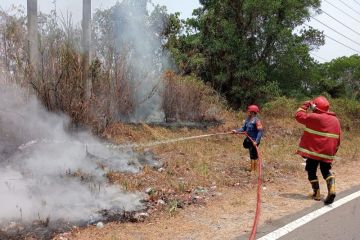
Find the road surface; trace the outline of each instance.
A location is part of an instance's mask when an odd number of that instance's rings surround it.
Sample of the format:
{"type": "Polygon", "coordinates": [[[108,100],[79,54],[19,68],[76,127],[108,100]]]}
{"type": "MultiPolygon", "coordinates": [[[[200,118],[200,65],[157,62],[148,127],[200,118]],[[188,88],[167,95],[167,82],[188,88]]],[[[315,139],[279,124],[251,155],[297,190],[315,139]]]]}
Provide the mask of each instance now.
{"type": "MultiPolygon", "coordinates": [[[[257,239],[262,240],[273,240],[277,239],[282,240],[310,240],[314,239],[319,240],[360,240],[360,185],[348,191],[339,194],[332,205],[326,206],[321,202],[301,212],[273,222],[264,226],[258,226],[257,239]]],[[[250,237],[244,235],[236,239],[247,239],[250,237]]]]}

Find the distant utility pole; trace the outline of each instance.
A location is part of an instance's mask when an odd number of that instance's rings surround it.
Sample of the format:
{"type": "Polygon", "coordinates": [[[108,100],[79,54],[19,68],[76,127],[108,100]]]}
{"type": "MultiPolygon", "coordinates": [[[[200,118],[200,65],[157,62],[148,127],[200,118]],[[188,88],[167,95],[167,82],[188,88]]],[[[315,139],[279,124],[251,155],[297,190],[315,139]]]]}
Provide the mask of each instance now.
{"type": "Polygon", "coordinates": [[[27,0],[27,16],[28,24],[27,22],[28,32],[28,46],[29,62],[32,69],[33,75],[33,81],[37,76],[39,72],[39,63],[40,55],[39,51],[38,32],[38,26],[37,5],[37,0],[27,0]]]}
{"type": "Polygon", "coordinates": [[[83,78],[84,95],[87,100],[90,97],[91,93],[91,83],[89,79],[89,65],[91,60],[90,55],[91,33],[91,0],[83,0],[83,8],[82,29],[82,42],[83,60],[82,64],[83,64],[83,78]]]}

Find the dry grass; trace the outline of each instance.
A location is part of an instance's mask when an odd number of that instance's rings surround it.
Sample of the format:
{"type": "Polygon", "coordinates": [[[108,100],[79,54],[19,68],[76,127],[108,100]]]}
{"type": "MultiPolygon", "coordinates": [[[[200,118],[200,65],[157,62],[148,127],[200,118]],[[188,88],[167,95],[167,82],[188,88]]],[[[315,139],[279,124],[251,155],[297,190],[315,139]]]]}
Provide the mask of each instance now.
{"type": "MultiPolygon", "coordinates": [[[[201,139],[155,146],[151,148],[164,164],[165,171],[161,172],[151,169],[147,169],[143,172],[136,175],[113,173],[109,179],[126,187],[126,189],[144,191],[148,186],[156,189],[159,197],[171,192],[175,197],[184,193],[192,193],[196,188],[201,187],[209,189],[213,186],[220,188],[237,186],[242,188],[249,184],[250,179],[246,170],[249,164],[248,154],[246,150],[242,148],[242,136],[226,135],[217,137],[201,139]]],[[[302,127],[291,119],[264,119],[266,133],[260,146],[264,167],[264,181],[270,183],[278,183],[291,176],[301,175],[304,171],[303,161],[301,157],[295,154],[298,142],[302,132],[302,127]]],[[[162,128],[150,127],[145,124],[141,126],[130,126],[118,125],[125,134],[117,133],[124,137],[130,132],[134,134],[142,133],[141,137],[137,137],[137,141],[144,142],[205,134],[209,132],[185,129],[177,131],[162,128]]],[[[353,134],[345,132],[342,145],[338,155],[342,162],[359,161],[356,145],[350,143],[359,143],[359,139],[353,134]]],[[[209,130],[213,132],[220,132],[228,129],[222,127],[209,130]]],[[[131,137],[125,140],[117,141],[124,142],[135,138],[131,137]]],[[[236,117],[227,122],[237,122],[236,117]]]]}
{"type": "MultiPolygon", "coordinates": [[[[192,190],[199,186],[209,188],[214,185],[218,187],[224,187],[247,184],[247,170],[249,164],[248,153],[242,146],[243,137],[238,135],[224,135],[221,136],[185,141],[154,146],[145,150],[151,150],[164,164],[165,171],[161,172],[151,169],[147,169],[143,172],[136,175],[117,173],[111,175],[112,181],[125,184],[129,190],[141,190],[150,186],[159,190],[163,189],[181,193],[192,190]]],[[[303,128],[292,119],[281,119],[271,118],[264,119],[265,133],[260,148],[264,166],[264,180],[272,182],[277,181],[285,176],[303,172],[302,158],[295,153],[303,128]]],[[[145,124],[139,125],[130,125],[116,124],[107,129],[106,136],[120,143],[136,141],[146,143],[158,140],[171,139],[206,134],[210,132],[206,131],[192,129],[184,129],[174,130],[158,127],[151,127],[145,124]]],[[[344,132],[342,144],[338,154],[339,162],[359,161],[357,144],[359,140],[354,133],[344,132]]],[[[238,127],[238,123],[231,127],[229,123],[241,122],[233,115],[228,119],[226,128],[223,126],[209,130],[213,132],[227,132],[233,128],[238,127]]],[[[145,149],[139,147],[139,152],[145,149]]]]}
{"type": "MultiPolygon", "coordinates": [[[[160,199],[166,201],[164,206],[156,205],[148,211],[152,214],[144,223],[128,224],[108,224],[104,230],[89,228],[79,231],[74,231],[69,239],[86,240],[90,235],[94,239],[182,239],[186,238],[205,239],[218,239],[238,236],[242,233],[247,234],[253,221],[255,201],[256,177],[245,171],[249,166],[248,152],[242,148],[242,136],[236,135],[225,135],[216,137],[185,141],[162,145],[158,145],[147,149],[139,148],[138,151],[151,150],[164,164],[164,171],[160,171],[150,168],[145,168],[143,172],[136,174],[113,173],[109,174],[109,178],[112,182],[122,185],[125,189],[143,191],[149,187],[153,189],[148,200],[154,203],[160,199]],[[195,202],[189,201],[195,196],[199,196],[199,200],[195,202]]],[[[302,126],[298,124],[292,118],[279,118],[263,116],[263,122],[266,132],[260,147],[265,166],[264,175],[263,205],[261,219],[261,224],[267,224],[281,217],[302,209],[314,203],[305,197],[310,189],[304,169],[302,158],[294,153],[302,132],[302,126]]],[[[225,125],[207,131],[192,129],[168,129],[157,127],[151,127],[145,124],[139,125],[132,125],[114,124],[107,132],[109,137],[119,142],[126,142],[130,141],[145,142],[220,132],[226,132],[240,125],[241,119],[245,114],[235,114],[228,111],[225,125]]],[[[338,159],[334,164],[334,170],[338,177],[338,191],[342,191],[357,184],[356,179],[356,166],[360,166],[360,160],[358,156],[360,138],[358,133],[344,131],[341,147],[338,154],[338,159]]],[[[326,189],[322,181],[321,188],[326,189]]]]}

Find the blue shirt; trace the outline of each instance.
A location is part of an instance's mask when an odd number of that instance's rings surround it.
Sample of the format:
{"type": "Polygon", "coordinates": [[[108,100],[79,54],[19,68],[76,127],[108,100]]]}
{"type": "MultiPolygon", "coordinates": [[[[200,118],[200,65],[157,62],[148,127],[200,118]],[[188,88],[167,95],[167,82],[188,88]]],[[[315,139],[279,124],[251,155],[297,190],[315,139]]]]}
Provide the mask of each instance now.
{"type": "Polygon", "coordinates": [[[245,122],[242,128],[236,129],[237,132],[246,132],[252,140],[259,144],[262,136],[263,134],[263,127],[260,121],[257,117],[253,117],[252,120],[249,116],[245,121],[245,122]]]}

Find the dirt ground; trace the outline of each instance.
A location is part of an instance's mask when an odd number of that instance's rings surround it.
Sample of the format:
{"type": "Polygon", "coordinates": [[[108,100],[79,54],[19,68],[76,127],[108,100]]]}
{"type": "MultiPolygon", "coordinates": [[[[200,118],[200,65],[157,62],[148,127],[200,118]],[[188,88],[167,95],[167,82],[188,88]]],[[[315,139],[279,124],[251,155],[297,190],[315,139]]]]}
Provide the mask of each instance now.
{"type": "MultiPolygon", "coordinates": [[[[175,215],[165,211],[160,211],[150,215],[144,222],[132,223],[110,223],[101,228],[93,226],[81,229],[76,228],[71,232],[58,235],[55,240],[106,240],[129,239],[139,240],[146,239],[231,239],[251,233],[256,207],[256,197],[257,179],[255,175],[248,174],[238,179],[240,181],[232,186],[213,186],[212,191],[204,204],[196,204],[177,210],[175,215]]],[[[274,180],[268,180],[265,175],[263,184],[261,213],[259,227],[288,215],[298,212],[313,205],[315,201],[308,198],[307,195],[310,191],[310,185],[307,180],[306,172],[301,170],[284,174],[274,180]]],[[[360,162],[356,156],[353,160],[335,162],[333,169],[336,175],[337,192],[341,192],[358,185],[360,162]]],[[[326,196],[326,188],[325,181],[321,180],[322,196],[326,196]]],[[[299,165],[299,169],[303,168],[301,160],[295,163],[299,165]]]]}

